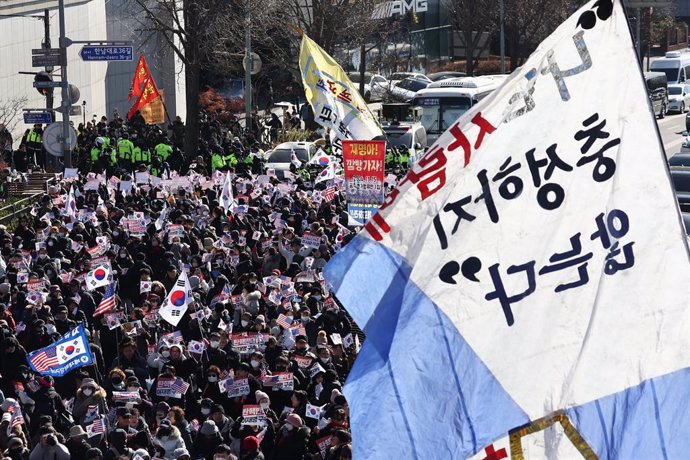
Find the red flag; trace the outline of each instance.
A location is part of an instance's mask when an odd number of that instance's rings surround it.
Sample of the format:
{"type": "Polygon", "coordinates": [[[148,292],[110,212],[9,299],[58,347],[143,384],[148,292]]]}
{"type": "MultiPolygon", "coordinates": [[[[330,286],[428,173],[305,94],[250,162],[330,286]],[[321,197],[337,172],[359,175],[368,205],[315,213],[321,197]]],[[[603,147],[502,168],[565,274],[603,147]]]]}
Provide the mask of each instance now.
{"type": "Polygon", "coordinates": [[[133,79],[129,94],[129,102],[134,97],[139,97],[142,93],[142,86],[151,75],[143,55],[141,55],[134,73],[133,79]]]}
{"type": "Polygon", "coordinates": [[[139,110],[148,104],[160,97],[160,94],[152,78],[150,77],[145,81],[142,93],[140,94],[135,103],[127,114],[127,118],[129,119],[139,110]]]}

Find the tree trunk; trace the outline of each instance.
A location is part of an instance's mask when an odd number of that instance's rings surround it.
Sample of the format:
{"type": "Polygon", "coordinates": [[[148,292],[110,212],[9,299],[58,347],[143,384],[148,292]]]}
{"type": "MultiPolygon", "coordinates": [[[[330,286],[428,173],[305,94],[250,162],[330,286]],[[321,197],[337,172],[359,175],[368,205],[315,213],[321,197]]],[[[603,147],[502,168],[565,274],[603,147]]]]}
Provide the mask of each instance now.
{"type": "Polygon", "coordinates": [[[198,154],[199,136],[200,129],[199,124],[199,103],[200,81],[201,66],[196,61],[185,66],[186,90],[185,94],[187,111],[186,118],[186,125],[184,143],[185,154],[185,159],[189,159],[194,157],[198,154]]]}
{"type": "Polygon", "coordinates": [[[468,76],[474,76],[475,67],[474,64],[474,43],[471,28],[470,29],[469,35],[466,31],[464,32],[465,38],[466,66],[466,72],[468,76]]]}

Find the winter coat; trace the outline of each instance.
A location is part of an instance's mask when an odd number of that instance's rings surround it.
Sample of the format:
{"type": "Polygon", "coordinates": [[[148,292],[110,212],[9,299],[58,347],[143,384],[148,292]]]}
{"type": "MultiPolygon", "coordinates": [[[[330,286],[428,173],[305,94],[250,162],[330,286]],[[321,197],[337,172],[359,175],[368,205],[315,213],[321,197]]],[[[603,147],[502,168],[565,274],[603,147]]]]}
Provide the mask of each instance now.
{"type": "Polygon", "coordinates": [[[69,452],[65,445],[58,443],[54,446],[45,445],[39,443],[34,447],[29,456],[29,460],[70,460],[71,457],[69,452]]]}
{"type": "Polygon", "coordinates": [[[179,448],[186,448],[185,443],[178,428],[172,425],[172,431],[170,435],[167,440],[163,440],[156,436],[153,440],[154,445],[159,446],[164,450],[163,458],[168,459],[174,460],[173,452],[179,448]]]}
{"type": "Polygon", "coordinates": [[[81,388],[77,390],[77,393],[75,397],[72,412],[73,417],[76,423],[84,426],[93,420],[85,420],[86,414],[89,406],[97,405],[98,407],[99,414],[104,415],[108,413],[108,408],[106,400],[107,396],[105,389],[99,387],[91,396],[87,397],[83,392],[81,388]]]}

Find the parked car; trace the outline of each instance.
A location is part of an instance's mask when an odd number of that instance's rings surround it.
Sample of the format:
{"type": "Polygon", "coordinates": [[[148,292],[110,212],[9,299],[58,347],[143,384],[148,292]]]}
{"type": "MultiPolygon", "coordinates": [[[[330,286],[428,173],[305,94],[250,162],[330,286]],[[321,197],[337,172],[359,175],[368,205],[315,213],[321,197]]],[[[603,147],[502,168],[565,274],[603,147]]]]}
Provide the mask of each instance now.
{"type": "Polygon", "coordinates": [[[442,71],[427,75],[428,78],[433,82],[450,79],[453,78],[466,77],[466,73],[462,72],[448,71],[442,71]]]}
{"type": "Polygon", "coordinates": [[[668,163],[670,167],[679,166],[690,167],[690,153],[678,153],[669,158],[668,163]]]}
{"type": "Polygon", "coordinates": [[[668,86],[666,76],[666,74],[662,72],[645,72],[644,75],[649,97],[651,101],[654,113],[658,115],[659,118],[664,118],[668,109],[668,86]]]}
{"type": "Polygon", "coordinates": [[[427,147],[427,138],[426,131],[423,125],[419,122],[413,123],[406,123],[404,122],[385,125],[382,126],[383,130],[387,137],[387,147],[392,147],[399,148],[403,146],[408,149],[410,160],[410,166],[415,164],[423,154],[427,147]]]}
{"type": "Polygon", "coordinates": [[[309,162],[317,152],[317,146],[312,142],[286,142],[280,144],[272,150],[266,153],[268,159],[266,165],[267,169],[274,169],[277,177],[283,180],[285,171],[289,171],[292,163],[292,153],[294,152],[298,160],[304,163],[309,162]]]}
{"type": "Polygon", "coordinates": [[[390,89],[390,98],[397,101],[404,102],[411,102],[414,98],[418,91],[426,88],[431,83],[428,79],[424,80],[413,78],[406,78],[399,83],[390,89]]]}
{"type": "Polygon", "coordinates": [[[680,84],[668,84],[668,112],[672,111],[680,113],[685,113],[688,107],[690,107],[690,85],[680,84]]]}
{"type": "MultiPolygon", "coordinates": [[[[377,101],[379,101],[384,98],[388,90],[389,83],[387,79],[381,75],[365,72],[364,76],[365,80],[363,98],[367,103],[377,101]]],[[[358,90],[361,76],[359,72],[351,72],[347,75],[358,90]]]]}
{"type": "Polygon", "coordinates": [[[682,167],[672,167],[670,170],[672,180],[681,211],[686,212],[690,212],[690,168],[682,167]]]}
{"type": "Polygon", "coordinates": [[[388,80],[392,86],[396,86],[400,82],[405,79],[410,78],[415,78],[419,80],[425,80],[431,83],[431,80],[425,75],[420,73],[408,72],[398,72],[391,74],[388,78],[388,80]]]}

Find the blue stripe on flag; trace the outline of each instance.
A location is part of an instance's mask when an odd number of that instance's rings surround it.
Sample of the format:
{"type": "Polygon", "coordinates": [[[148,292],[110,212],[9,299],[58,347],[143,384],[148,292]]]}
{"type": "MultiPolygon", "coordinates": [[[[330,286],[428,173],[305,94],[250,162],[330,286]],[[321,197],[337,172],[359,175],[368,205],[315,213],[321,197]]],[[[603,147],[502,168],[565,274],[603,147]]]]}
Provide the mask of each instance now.
{"type": "Polygon", "coordinates": [[[409,457],[430,458],[466,458],[505,434],[510,429],[528,422],[527,416],[509,396],[465,341],[451,322],[422,292],[409,282],[410,269],[398,255],[380,245],[358,237],[348,245],[348,251],[339,253],[329,265],[327,276],[340,299],[359,323],[366,323],[372,314],[378,319],[364,327],[368,335],[346,383],[345,392],[350,405],[353,436],[354,458],[389,459],[392,454],[405,452],[409,457]],[[371,256],[354,259],[352,254],[366,253],[371,256]]]}
{"type": "Polygon", "coordinates": [[[682,370],[647,381],[626,390],[568,410],[567,414],[579,432],[602,460],[611,459],[673,459],[688,458],[687,441],[690,437],[690,411],[688,407],[687,391],[690,386],[690,367],[682,370]]]}

